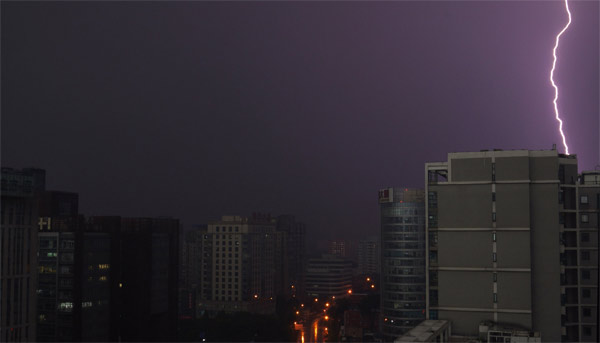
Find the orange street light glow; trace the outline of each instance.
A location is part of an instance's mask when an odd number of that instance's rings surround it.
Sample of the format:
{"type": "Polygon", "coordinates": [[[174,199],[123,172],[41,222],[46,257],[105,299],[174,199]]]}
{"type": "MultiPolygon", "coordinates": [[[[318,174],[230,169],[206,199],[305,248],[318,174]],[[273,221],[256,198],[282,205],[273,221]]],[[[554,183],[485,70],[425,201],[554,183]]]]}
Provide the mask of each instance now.
{"type": "Polygon", "coordinates": [[[372,288],[376,287],[372,284],[371,287],[372,288]]]}
{"type": "Polygon", "coordinates": [[[325,316],[325,320],[328,320],[330,318],[327,316],[325,316]]]}
{"type": "Polygon", "coordinates": [[[318,302],[318,298],[315,298],[314,301],[317,302],[318,302]]]}
{"type": "Polygon", "coordinates": [[[296,311],[297,316],[300,312],[298,311],[296,311]]]}
{"type": "Polygon", "coordinates": [[[367,276],[366,281],[369,282],[370,280],[369,276],[368,278],[367,276]]]}
{"type": "Polygon", "coordinates": [[[348,294],[352,294],[352,290],[348,290],[348,294]]]}
{"type": "Polygon", "coordinates": [[[331,305],[328,303],[326,303],[325,306],[328,307],[331,305]]]}

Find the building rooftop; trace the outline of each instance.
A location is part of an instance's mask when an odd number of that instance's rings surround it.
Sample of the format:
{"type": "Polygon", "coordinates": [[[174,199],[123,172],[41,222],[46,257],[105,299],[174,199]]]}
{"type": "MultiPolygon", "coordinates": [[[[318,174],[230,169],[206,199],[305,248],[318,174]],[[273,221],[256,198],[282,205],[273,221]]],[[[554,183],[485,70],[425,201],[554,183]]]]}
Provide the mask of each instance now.
{"type": "Polygon", "coordinates": [[[405,334],[395,340],[394,342],[430,342],[435,341],[435,339],[440,333],[448,328],[449,324],[448,320],[425,320],[417,326],[409,331],[405,334]]]}

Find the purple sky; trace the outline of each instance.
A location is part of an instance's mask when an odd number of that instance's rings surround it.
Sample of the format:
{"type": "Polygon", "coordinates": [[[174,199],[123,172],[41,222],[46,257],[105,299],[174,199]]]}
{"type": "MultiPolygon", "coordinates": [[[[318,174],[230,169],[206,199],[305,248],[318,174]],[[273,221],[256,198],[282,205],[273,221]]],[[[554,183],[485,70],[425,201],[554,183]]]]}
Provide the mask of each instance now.
{"type": "MultiPolygon", "coordinates": [[[[219,218],[221,214],[294,213],[323,237],[362,237],[378,233],[377,189],[390,185],[423,187],[424,162],[445,160],[447,152],[500,148],[550,149],[554,142],[562,149],[552,106],[553,90],[548,80],[555,36],[568,20],[561,1],[479,1],[399,2],[184,2],[118,3],[64,2],[52,4],[2,2],[2,166],[47,168],[49,188],[80,192],[80,208],[84,214],[142,216],[171,215],[182,219],[186,226],[219,218]]],[[[571,1],[573,23],[561,40],[556,76],[561,91],[559,103],[571,152],[578,154],[581,169],[591,169],[599,162],[599,7],[597,1],[571,1]]]]}

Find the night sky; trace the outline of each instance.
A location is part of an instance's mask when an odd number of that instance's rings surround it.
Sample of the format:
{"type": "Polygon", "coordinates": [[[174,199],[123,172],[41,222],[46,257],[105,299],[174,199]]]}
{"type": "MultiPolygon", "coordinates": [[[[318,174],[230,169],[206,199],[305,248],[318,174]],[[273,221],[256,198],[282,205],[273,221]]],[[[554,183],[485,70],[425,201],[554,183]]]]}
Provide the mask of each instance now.
{"type": "MultiPolygon", "coordinates": [[[[555,36],[568,21],[562,1],[399,2],[63,2],[57,3],[1,2],[2,165],[18,168],[33,166],[47,169],[48,188],[80,193],[80,210],[84,215],[173,216],[181,219],[186,227],[220,218],[224,214],[250,215],[254,210],[276,214],[292,213],[307,223],[311,236],[360,238],[378,233],[377,189],[387,186],[423,187],[425,161],[444,161],[448,152],[488,149],[550,149],[554,142],[562,149],[552,106],[553,90],[548,81],[555,36]]],[[[599,165],[599,3],[595,1],[571,1],[573,23],[561,40],[556,76],[560,89],[559,103],[571,152],[578,155],[581,171],[599,165]]]]}

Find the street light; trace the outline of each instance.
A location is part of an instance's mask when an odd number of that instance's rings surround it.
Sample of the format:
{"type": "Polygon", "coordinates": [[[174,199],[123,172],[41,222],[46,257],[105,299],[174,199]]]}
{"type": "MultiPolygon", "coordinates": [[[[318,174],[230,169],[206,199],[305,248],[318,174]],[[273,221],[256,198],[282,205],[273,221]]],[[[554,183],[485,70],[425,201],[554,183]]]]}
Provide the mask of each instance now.
{"type": "Polygon", "coordinates": [[[328,303],[326,303],[325,306],[328,307],[331,305],[328,303]]]}
{"type": "Polygon", "coordinates": [[[324,320],[329,320],[329,317],[327,316],[323,317],[326,319],[324,320]]]}

